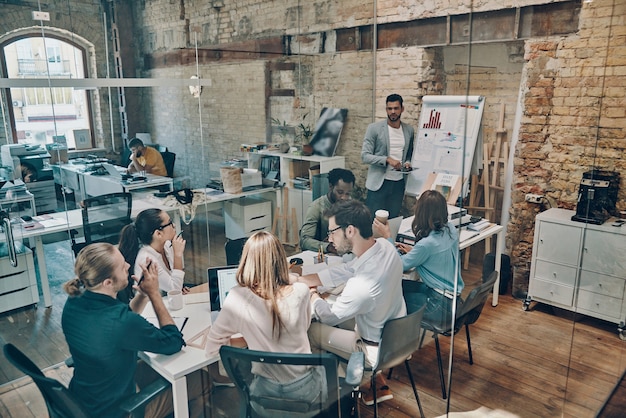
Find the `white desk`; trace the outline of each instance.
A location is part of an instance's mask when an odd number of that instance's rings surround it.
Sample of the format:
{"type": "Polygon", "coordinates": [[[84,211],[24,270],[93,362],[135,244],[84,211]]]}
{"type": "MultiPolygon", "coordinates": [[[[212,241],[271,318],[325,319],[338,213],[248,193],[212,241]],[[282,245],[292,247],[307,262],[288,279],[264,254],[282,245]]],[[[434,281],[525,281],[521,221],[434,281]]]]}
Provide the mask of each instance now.
{"type": "MultiPolygon", "coordinates": [[[[80,208],[64,212],[60,212],[49,214],[59,223],[53,226],[29,230],[17,226],[12,229],[16,240],[33,239],[37,258],[37,263],[39,270],[44,307],[51,307],[52,303],[42,238],[47,235],[63,232],[68,232],[69,240],[69,230],[73,229],[82,232],[82,216],[80,208]]],[[[181,227],[179,209],[175,206],[168,206],[163,204],[163,199],[155,197],[151,194],[138,194],[139,199],[133,197],[131,215],[133,219],[142,211],[149,208],[157,208],[166,211],[172,218],[179,231],[181,227]]],[[[237,194],[224,193],[208,196],[204,204],[198,206],[198,208],[206,206],[207,209],[222,207],[223,202],[247,196],[268,194],[274,205],[276,204],[276,189],[270,188],[264,188],[237,194]]]]}
{"type": "MultiPolygon", "coordinates": [[[[468,239],[460,242],[459,246],[459,250],[462,250],[491,237],[496,235],[499,242],[504,239],[503,234],[504,229],[501,225],[493,224],[491,226],[479,232],[479,234],[468,239]]],[[[493,289],[492,306],[497,306],[498,302],[501,264],[501,246],[496,244],[495,265],[495,271],[497,272],[498,276],[493,289]]],[[[415,238],[411,230],[411,223],[413,222],[414,216],[403,219],[398,235],[411,239],[415,238]]]]}
{"type": "MultiPolygon", "coordinates": [[[[71,211],[53,213],[49,214],[53,219],[54,225],[35,229],[25,229],[18,225],[13,227],[13,233],[16,240],[33,239],[37,258],[37,263],[39,270],[44,306],[48,307],[52,306],[52,303],[43,244],[43,237],[47,235],[63,232],[68,232],[68,239],[70,239],[69,232],[70,229],[81,231],[83,226],[81,209],[69,210],[71,211]]],[[[148,208],[155,207],[167,211],[177,217],[179,213],[173,208],[160,205],[156,202],[148,202],[138,199],[133,201],[131,213],[131,217],[134,218],[143,210],[148,208]]],[[[178,219],[178,227],[181,223],[178,219]]]]}
{"type": "MultiPolygon", "coordinates": [[[[172,355],[168,355],[140,352],[138,356],[158,373],[171,383],[172,387],[174,413],[174,417],[189,417],[188,406],[187,381],[186,376],[219,360],[219,355],[207,357],[204,349],[188,346],[184,346],[180,352],[172,355]]],[[[187,304],[180,310],[170,312],[173,317],[188,317],[188,321],[182,331],[185,342],[212,325],[210,307],[208,302],[187,304]]],[[[152,305],[148,304],[142,313],[144,317],[155,316],[152,305]]]]}
{"type": "Polygon", "coordinates": [[[80,209],[50,214],[57,223],[55,225],[36,229],[25,229],[18,225],[13,227],[13,235],[16,240],[33,239],[35,244],[35,249],[37,256],[37,263],[39,270],[44,306],[48,307],[52,306],[52,303],[43,247],[43,242],[42,237],[48,235],[63,232],[68,232],[68,240],[69,238],[69,229],[82,229],[82,215],[80,209]]]}
{"type": "MultiPolygon", "coordinates": [[[[129,192],[137,190],[162,186],[167,186],[169,191],[173,190],[173,179],[168,177],[146,174],[146,181],[134,181],[130,182],[115,178],[109,175],[95,175],[85,170],[90,165],[82,164],[65,164],[53,166],[56,182],[75,191],[76,200],[81,200],[88,197],[99,196],[105,194],[120,192],[129,192]]],[[[126,173],[126,168],[122,167],[116,167],[120,173],[126,173]]]]}

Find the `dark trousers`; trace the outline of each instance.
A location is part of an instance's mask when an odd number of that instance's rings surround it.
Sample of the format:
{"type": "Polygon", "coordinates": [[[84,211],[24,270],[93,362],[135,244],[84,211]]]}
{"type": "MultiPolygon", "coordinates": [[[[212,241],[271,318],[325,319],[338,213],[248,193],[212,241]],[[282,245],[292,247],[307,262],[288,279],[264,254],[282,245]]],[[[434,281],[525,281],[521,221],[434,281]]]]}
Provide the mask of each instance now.
{"type": "Polygon", "coordinates": [[[373,220],[376,210],[383,209],[388,210],[390,219],[399,216],[403,201],[405,189],[405,180],[403,179],[397,181],[385,180],[379,190],[373,191],[368,189],[366,200],[366,205],[369,209],[373,220]]]}

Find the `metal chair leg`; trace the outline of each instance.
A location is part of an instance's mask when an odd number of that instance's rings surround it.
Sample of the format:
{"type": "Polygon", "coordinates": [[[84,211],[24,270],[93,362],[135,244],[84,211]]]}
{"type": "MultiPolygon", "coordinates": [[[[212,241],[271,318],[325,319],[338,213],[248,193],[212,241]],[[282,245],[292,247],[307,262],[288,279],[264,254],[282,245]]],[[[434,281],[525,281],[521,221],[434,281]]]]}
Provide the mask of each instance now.
{"type": "Polygon", "coordinates": [[[444,376],[443,367],[440,349],[440,346],[437,335],[435,335],[435,341],[437,354],[438,366],[440,380],[442,391],[442,398],[445,399],[447,398],[446,392],[446,388],[444,376]]]}
{"type": "Polygon", "coordinates": [[[412,374],[409,363],[408,358],[405,362],[406,369],[410,380],[417,403],[420,413],[420,418],[425,418],[425,417],[419,397],[412,374]]]}
{"type": "Polygon", "coordinates": [[[472,353],[470,335],[469,327],[467,324],[465,325],[467,342],[469,360],[469,364],[472,365],[473,365],[473,357],[472,353]]]}

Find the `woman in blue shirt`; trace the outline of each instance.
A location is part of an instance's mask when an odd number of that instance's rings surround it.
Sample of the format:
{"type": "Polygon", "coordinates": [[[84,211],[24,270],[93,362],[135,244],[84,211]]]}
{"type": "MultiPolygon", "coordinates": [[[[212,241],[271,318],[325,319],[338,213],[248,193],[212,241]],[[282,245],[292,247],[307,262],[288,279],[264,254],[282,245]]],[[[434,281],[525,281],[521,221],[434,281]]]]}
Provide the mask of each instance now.
{"type": "MultiPolygon", "coordinates": [[[[416,240],[413,246],[400,243],[395,243],[401,253],[404,271],[415,269],[422,281],[403,280],[403,289],[407,303],[407,308],[412,312],[425,303],[424,320],[429,322],[436,321],[443,321],[448,322],[451,318],[452,304],[455,299],[460,302],[459,296],[464,286],[461,273],[458,233],[453,223],[448,221],[447,203],[443,195],[437,191],[429,190],[421,194],[416,203],[415,212],[412,228],[416,240]]],[[[373,226],[374,231],[391,241],[389,226],[375,219],[373,226]]]]}

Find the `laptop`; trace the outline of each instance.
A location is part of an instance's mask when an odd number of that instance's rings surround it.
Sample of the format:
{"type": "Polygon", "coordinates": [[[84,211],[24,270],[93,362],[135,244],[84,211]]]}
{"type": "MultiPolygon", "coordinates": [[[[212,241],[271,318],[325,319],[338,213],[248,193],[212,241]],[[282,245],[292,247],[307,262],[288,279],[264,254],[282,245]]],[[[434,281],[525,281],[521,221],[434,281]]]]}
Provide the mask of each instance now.
{"type": "Polygon", "coordinates": [[[122,179],[122,174],[113,164],[107,163],[102,163],[102,167],[106,170],[111,177],[117,179],[122,179]]]}
{"type": "Polygon", "coordinates": [[[210,306],[212,313],[221,310],[221,304],[233,287],[237,285],[236,276],[238,265],[232,265],[230,266],[226,266],[212,267],[208,268],[208,276],[209,298],[210,306]]]}
{"type": "MultiPolygon", "coordinates": [[[[395,241],[401,226],[403,220],[402,216],[398,216],[398,217],[390,219],[388,219],[388,224],[390,231],[390,238],[394,241],[395,241]]],[[[378,238],[381,236],[374,232],[373,236],[374,238],[378,238]]]]}

